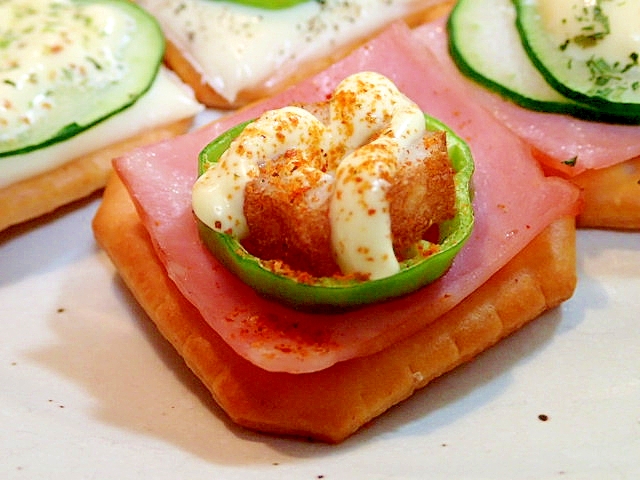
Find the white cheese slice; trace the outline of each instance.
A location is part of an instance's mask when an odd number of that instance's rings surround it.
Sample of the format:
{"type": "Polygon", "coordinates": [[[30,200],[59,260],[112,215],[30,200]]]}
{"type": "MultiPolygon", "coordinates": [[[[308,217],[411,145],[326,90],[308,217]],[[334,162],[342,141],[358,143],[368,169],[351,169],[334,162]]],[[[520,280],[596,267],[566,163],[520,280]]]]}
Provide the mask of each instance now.
{"type": "Polygon", "coordinates": [[[404,17],[435,2],[426,0],[329,0],[304,2],[290,8],[273,10],[249,7],[230,2],[205,0],[139,0],[138,2],[158,19],[167,37],[213,89],[231,103],[240,91],[274,81],[275,76],[282,79],[294,72],[301,62],[327,57],[341,47],[365,37],[393,21],[404,17]]]}

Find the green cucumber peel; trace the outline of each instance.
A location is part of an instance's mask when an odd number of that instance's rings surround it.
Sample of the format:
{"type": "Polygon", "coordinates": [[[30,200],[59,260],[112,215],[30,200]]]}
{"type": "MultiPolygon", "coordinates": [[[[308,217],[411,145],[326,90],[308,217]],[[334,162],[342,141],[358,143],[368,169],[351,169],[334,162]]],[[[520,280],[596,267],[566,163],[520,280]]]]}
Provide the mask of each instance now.
{"type": "MultiPolygon", "coordinates": [[[[28,153],[67,140],[131,106],[149,90],[161,66],[165,46],[163,33],[156,20],[139,6],[129,0],[71,0],[71,4],[77,6],[99,4],[118,9],[126,15],[129,21],[135,23],[135,29],[129,33],[129,39],[121,63],[126,71],[117,82],[109,82],[97,87],[85,85],[79,92],[77,84],[57,84],[55,88],[42,93],[53,97],[55,106],[39,121],[26,130],[12,134],[5,131],[4,137],[0,137],[0,158],[28,153]]],[[[9,72],[0,72],[0,81],[7,85],[15,84],[8,77],[9,72]]]]}
{"type": "MultiPolygon", "coordinates": [[[[248,253],[236,238],[213,230],[197,219],[200,236],[207,247],[222,264],[244,282],[262,295],[294,308],[304,310],[339,310],[356,308],[367,304],[383,301],[410,293],[436,280],[448,270],[457,254],[470,236],[474,225],[471,181],[474,168],[473,159],[468,145],[440,121],[425,115],[428,130],[446,130],[449,155],[455,172],[456,216],[440,225],[440,241],[436,252],[426,257],[418,255],[401,263],[401,272],[382,279],[363,281],[326,277],[314,278],[309,282],[302,283],[289,276],[276,273],[267,267],[262,260],[248,253]]],[[[213,163],[217,162],[219,158],[249,122],[245,122],[223,133],[203,149],[199,157],[199,176],[213,163]]],[[[429,245],[425,240],[425,248],[429,245]]]]}
{"type": "Polygon", "coordinates": [[[523,45],[516,24],[516,9],[512,0],[459,0],[448,17],[447,28],[449,43],[449,52],[455,64],[463,74],[484,87],[525,108],[542,112],[566,114],[584,120],[615,123],[637,123],[638,119],[614,112],[600,110],[596,105],[591,105],[566,96],[550,85],[532,61],[523,45]]]}

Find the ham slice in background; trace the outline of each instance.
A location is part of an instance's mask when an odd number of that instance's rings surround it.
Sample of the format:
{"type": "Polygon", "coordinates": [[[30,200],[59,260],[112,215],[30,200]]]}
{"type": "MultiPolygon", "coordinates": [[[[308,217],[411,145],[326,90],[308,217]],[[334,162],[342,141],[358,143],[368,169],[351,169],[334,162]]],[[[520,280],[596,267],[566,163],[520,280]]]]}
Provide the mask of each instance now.
{"type": "Polygon", "coordinates": [[[323,72],[275,97],[176,139],[137,150],[115,162],[115,167],[129,190],[158,253],[170,276],[184,295],[199,309],[205,319],[236,352],[265,370],[298,373],[317,371],[353,357],[371,354],[415,332],[453,307],[488,279],[549,224],[560,217],[577,214],[579,201],[578,189],[561,178],[546,178],[526,145],[484,109],[480,107],[441,70],[435,57],[413,38],[413,32],[399,22],[346,58],[323,72]],[[362,70],[372,70],[386,75],[427,113],[442,120],[469,143],[476,163],[474,178],[476,225],[472,236],[445,275],[433,284],[405,297],[345,313],[333,314],[301,313],[260,297],[224,269],[200,242],[191,209],[191,188],[196,176],[198,152],[211,140],[228,128],[265,110],[296,102],[312,102],[324,100],[343,77],[362,70]]]}
{"type": "Polygon", "coordinates": [[[586,121],[566,115],[533,111],[521,107],[484,88],[461,74],[448,53],[448,39],[446,29],[446,18],[442,18],[419,27],[413,31],[414,41],[422,45],[437,57],[440,67],[450,75],[470,100],[481,105],[494,115],[497,119],[534,148],[538,159],[551,169],[570,177],[575,176],[587,170],[605,168],[631,159],[640,155],[640,125],[620,125],[586,121]]]}

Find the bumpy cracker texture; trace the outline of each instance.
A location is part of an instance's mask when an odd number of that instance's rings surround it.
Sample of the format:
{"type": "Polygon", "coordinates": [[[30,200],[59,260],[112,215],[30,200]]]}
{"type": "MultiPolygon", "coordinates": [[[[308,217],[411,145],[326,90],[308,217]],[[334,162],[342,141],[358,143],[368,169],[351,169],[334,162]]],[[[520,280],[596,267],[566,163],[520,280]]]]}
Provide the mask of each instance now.
{"type": "Polygon", "coordinates": [[[263,432],[307,437],[335,444],[350,436],[365,424],[426,385],[430,381],[475,356],[524,324],[570,297],[576,285],[574,218],[560,220],[551,225],[503,269],[457,307],[416,334],[376,354],[340,363],[320,372],[299,375],[264,371],[235,354],[208,325],[168,278],[156,255],[125,188],[114,174],[105,192],[104,201],[94,220],[94,231],[98,241],[111,258],[125,282],[157,327],[211,392],[217,402],[237,424],[263,432]]]}

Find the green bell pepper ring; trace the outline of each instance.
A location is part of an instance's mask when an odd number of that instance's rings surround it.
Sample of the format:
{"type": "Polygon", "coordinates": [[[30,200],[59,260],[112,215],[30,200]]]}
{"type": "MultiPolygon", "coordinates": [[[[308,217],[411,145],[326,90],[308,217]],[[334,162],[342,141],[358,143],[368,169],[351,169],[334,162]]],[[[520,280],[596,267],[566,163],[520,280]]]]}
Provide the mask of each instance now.
{"type": "MultiPolygon", "coordinates": [[[[471,181],[474,165],[470,150],[466,143],[441,122],[425,114],[426,125],[429,130],[446,130],[448,151],[454,169],[455,197],[456,214],[453,218],[440,224],[440,239],[437,245],[422,240],[422,248],[433,253],[427,256],[419,254],[402,262],[400,271],[394,275],[380,279],[363,281],[350,278],[316,277],[306,277],[303,282],[269,268],[266,262],[248,253],[236,238],[230,235],[217,232],[197,219],[201,238],[207,247],[221,263],[244,282],[263,295],[292,307],[305,310],[348,309],[408,294],[436,280],[446,272],[471,233],[474,222],[471,181]]],[[[223,133],[204,148],[199,155],[199,175],[205,172],[211,164],[216,163],[222,154],[242,131],[249,122],[244,122],[223,133]]]]}

